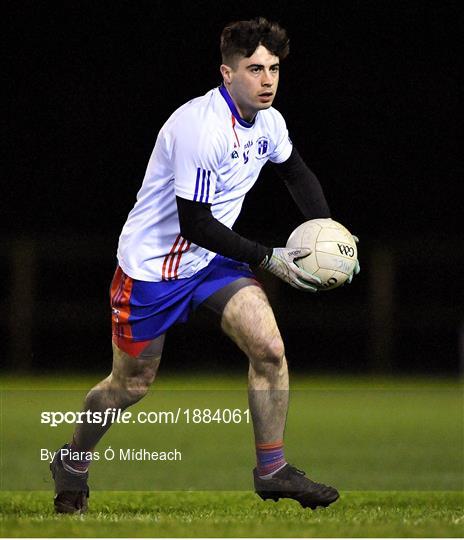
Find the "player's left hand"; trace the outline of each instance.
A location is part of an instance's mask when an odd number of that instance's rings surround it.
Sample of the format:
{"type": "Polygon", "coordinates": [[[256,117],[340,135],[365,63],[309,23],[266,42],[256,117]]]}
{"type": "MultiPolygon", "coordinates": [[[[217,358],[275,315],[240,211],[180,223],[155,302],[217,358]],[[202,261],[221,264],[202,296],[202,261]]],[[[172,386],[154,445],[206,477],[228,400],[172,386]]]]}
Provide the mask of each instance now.
{"type": "MultiPolygon", "coordinates": [[[[360,266],[358,258],[356,261],[355,267],[351,275],[348,277],[347,282],[349,284],[352,282],[353,278],[353,276],[359,274],[360,272],[360,266]]],[[[357,236],[353,235],[352,236],[356,243],[360,242],[359,241],[359,239],[357,236]]]]}

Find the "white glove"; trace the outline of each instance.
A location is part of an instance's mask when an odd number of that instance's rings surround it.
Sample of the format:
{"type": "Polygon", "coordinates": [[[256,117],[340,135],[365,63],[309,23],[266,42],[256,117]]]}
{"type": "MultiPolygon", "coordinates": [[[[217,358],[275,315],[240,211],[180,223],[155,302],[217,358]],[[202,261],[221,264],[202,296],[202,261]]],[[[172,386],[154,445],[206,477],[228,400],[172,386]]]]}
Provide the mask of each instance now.
{"type": "MultiPolygon", "coordinates": [[[[360,270],[360,265],[358,260],[356,260],[356,262],[354,270],[347,280],[348,285],[349,284],[352,282],[353,278],[353,276],[359,274],[360,270]]],[[[356,243],[358,243],[359,242],[359,238],[357,236],[353,235],[352,235],[356,243]]]]}
{"type": "Polygon", "coordinates": [[[305,257],[311,254],[310,248],[274,248],[271,256],[267,255],[260,265],[260,267],[272,273],[295,288],[302,290],[313,292],[317,292],[318,288],[321,284],[321,280],[315,276],[303,270],[296,265],[294,261],[305,257]]]}

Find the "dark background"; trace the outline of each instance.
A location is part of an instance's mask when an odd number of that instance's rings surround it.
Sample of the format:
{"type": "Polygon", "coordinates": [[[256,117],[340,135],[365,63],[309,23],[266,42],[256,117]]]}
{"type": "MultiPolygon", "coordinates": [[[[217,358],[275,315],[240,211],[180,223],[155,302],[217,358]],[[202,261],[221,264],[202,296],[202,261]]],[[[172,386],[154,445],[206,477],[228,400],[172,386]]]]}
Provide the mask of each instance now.
{"type": "MultiPolygon", "coordinates": [[[[436,1],[352,2],[194,2],[128,1],[6,2],[3,16],[6,66],[2,83],[7,92],[5,172],[2,176],[2,329],[1,355],[7,369],[55,370],[59,369],[108,370],[111,359],[109,314],[107,293],[115,263],[117,239],[141,183],[159,128],[177,107],[220,83],[219,35],[227,22],[261,15],[280,22],[289,32],[292,52],[282,65],[280,86],[275,105],[285,116],[292,140],[321,181],[334,217],[360,237],[361,275],[348,287],[310,298],[264,276],[294,369],[343,373],[373,371],[393,372],[458,373],[462,326],[462,190],[463,164],[458,132],[461,100],[458,61],[463,32],[463,9],[458,2],[436,1]]],[[[248,198],[235,229],[268,245],[281,245],[302,218],[284,187],[267,167],[248,198]]],[[[215,322],[200,314],[189,327],[173,329],[165,350],[165,369],[245,368],[246,362],[215,328],[215,322]]]]}

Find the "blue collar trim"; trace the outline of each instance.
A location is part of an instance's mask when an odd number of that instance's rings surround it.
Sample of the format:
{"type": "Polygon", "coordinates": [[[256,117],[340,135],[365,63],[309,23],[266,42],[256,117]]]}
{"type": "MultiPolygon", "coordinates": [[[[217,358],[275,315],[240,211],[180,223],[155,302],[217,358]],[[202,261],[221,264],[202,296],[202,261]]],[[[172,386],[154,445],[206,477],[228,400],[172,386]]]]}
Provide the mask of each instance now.
{"type": "Polygon", "coordinates": [[[226,102],[233,115],[236,119],[240,125],[246,128],[250,128],[254,126],[255,121],[251,122],[251,123],[246,121],[242,119],[229,93],[223,84],[219,85],[219,90],[226,102]]]}

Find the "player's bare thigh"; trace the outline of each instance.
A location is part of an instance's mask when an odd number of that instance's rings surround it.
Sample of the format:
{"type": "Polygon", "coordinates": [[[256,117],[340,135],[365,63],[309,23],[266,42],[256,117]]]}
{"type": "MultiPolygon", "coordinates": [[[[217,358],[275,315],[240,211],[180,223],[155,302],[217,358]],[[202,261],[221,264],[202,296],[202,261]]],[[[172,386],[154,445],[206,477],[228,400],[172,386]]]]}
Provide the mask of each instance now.
{"type": "Polygon", "coordinates": [[[271,307],[264,291],[258,286],[247,286],[236,292],[224,307],[221,322],[222,329],[247,355],[251,361],[270,361],[279,362],[284,358],[284,348],[279,330],[271,307]]]}

